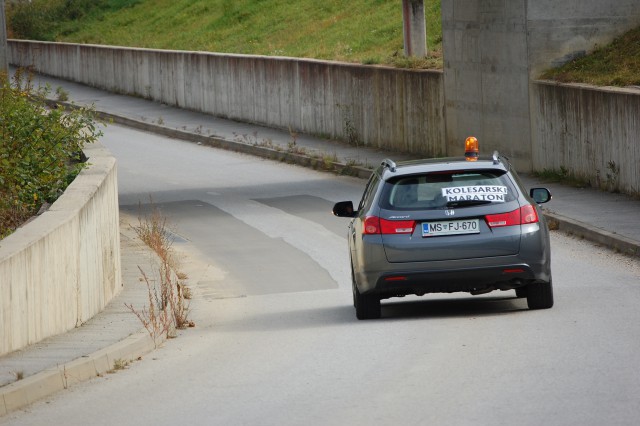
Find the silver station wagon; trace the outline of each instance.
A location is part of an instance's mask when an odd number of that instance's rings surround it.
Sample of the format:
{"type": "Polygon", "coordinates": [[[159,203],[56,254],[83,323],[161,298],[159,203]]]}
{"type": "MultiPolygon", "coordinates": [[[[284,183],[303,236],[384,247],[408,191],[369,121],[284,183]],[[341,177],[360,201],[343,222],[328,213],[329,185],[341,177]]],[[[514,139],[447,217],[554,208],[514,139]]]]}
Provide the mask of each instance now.
{"type": "Polygon", "coordinates": [[[553,307],[552,276],[550,266],[550,248],[548,227],[538,205],[549,201],[552,194],[545,188],[533,188],[527,193],[507,159],[496,152],[490,157],[478,156],[478,141],[471,136],[467,139],[465,157],[398,162],[386,160],[372,173],[356,210],[351,201],[338,202],[334,207],[333,215],[352,218],[348,232],[354,305],[358,319],[380,318],[381,314],[381,299],[431,293],[467,292],[473,294],[481,294],[496,290],[515,290],[517,297],[526,297],[529,309],[544,309],[553,307]]]}

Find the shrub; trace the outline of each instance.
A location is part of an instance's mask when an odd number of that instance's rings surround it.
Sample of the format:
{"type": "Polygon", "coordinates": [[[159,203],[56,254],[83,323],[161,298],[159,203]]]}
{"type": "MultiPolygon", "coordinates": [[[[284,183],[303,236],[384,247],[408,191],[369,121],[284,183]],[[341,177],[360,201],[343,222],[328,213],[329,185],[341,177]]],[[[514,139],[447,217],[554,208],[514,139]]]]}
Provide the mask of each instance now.
{"type": "Polygon", "coordinates": [[[58,34],[65,31],[66,27],[75,25],[77,21],[90,15],[99,16],[108,11],[129,7],[139,2],[139,0],[20,0],[7,3],[6,9],[8,33],[11,37],[36,40],[54,41],[58,34]]]}
{"type": "Polygon", "coordinates": [[[44,202],[53,203],[84,166],[82,150],[85,144],[96,141],[102,134],[96,126],[92,108],[79,108],[67,112],[60,109],[47,107],[46,98],[49,92],[48,88],[34,89],[30,76],[19,70],[10,85],[7,75],[0,77],[0,238],[5,237],[24,221],[36,213],[44,202]]]}

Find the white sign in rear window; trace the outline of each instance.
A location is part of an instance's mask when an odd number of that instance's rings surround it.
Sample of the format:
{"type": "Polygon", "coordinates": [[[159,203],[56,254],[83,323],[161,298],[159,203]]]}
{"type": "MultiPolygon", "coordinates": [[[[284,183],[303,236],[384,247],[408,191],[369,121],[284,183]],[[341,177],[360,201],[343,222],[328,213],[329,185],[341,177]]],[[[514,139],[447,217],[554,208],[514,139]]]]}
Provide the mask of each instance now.
{"type": "Polygon", "coordinates": [[[488,185],[482,186],[468,186],[456,187],[442,188],[442,194],[446,199],[448,201],[460,201],[464,200],[500,202],[505,202],[508,191],[506,186],[488,185]]]}

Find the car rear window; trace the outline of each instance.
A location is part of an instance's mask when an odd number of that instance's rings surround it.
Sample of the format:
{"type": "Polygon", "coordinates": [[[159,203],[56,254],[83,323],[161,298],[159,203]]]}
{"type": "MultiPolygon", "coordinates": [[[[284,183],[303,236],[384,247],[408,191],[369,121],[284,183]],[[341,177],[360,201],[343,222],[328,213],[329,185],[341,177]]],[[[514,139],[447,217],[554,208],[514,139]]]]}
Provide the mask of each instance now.
{"type": "Polygon", "coordinates": [[[396,178],[387,182],[381,198],[381,204],[382,208],[393,210],[408,210],[441,209],[454,204],[460,205],[466,203],[484,203],[489,204],[510,202],[518,197],[513,186],[505,173],[500,171],[458,171],[456,172],[441,172],[428,174],[404,176],[396,178]]]}

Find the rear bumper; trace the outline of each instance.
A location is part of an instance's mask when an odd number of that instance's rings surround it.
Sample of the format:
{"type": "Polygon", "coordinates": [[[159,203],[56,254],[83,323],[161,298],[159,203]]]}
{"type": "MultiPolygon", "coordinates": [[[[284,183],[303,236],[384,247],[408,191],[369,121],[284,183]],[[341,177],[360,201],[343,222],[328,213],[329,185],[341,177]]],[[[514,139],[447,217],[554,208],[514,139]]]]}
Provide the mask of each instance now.
{"type": "Polygon", "coordinates": [[[541,276],[537,276],[527,264],[510,264],[497,267],[488,267],[447,270],[413,271],[405,273],[401,271],[381,274],[376,281],[373,291],[383,298],[402,296],[412,294],[421,295],[429,293],[442,293],[465,292],[478,294],[495,290],[508,290],[520,287],[540,280],[541,276]]]}
{"type": "Polygon", "coordinates": [[[540,263],[525,262],[517,256],[510,256],[502,258],[487,258],[480,260],[454,261],[427,263],[420,265],[416,264],[394,265],[386,264],[384,270],[361,272],[354,272],[360,293],[377,293],[381,299],[414,294],[466,292],[479,294],[495,290],[509,290],[537,282],[548,282],[552,279],[549,262],[544,260],[540,263]]]}

